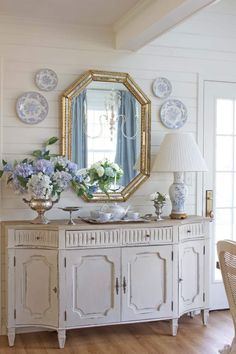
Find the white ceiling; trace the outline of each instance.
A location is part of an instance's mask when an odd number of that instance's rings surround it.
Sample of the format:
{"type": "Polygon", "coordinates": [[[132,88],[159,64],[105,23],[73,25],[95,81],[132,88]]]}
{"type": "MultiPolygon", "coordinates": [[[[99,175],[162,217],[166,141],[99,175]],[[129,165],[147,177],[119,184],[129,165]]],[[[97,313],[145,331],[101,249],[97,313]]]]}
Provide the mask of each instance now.
{"type": "Polygon", "coordinates": [[[53,22],[62,22],[81,25],[110,26],[114,24],[117,21],[139,2],[139,0],[0,0],[0,14],[12,16],[45,20],[50,20],[53,22]]]}
{"type": "Polygon", "coordinates": [[[30,20],[30,22],[42,21],[44,23],[66,23],[72,25],[100,27],[104,27],[109,30],[114,38],[114,46],[119,49],[137,50],[153,40],[192,15],[219,0],[0,0],[0,15],[4,15],[20,19],[22,22],[30,20]]]}

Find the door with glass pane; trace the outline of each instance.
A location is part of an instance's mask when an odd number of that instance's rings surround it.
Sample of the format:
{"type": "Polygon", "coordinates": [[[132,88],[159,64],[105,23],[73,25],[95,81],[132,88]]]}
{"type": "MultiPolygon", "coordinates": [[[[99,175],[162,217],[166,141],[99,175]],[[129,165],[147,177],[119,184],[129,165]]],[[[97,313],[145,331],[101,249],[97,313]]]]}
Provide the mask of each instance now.
{"type": "Polygon", "coordinates": [[[216,246],[217,240],[226,239],[236,240],[236,83],[205,81],[204,88],[204,154],[209,170],[204,179],[204,186],[205,190],[213,190],[213,196],[214,200],[213,204],[215,219],[212,224],[211,271],[210,304],[212,309],[226,308],[228,305],[221,277],[220,270],[216,269],[216,263],[217,259],[216,246]]]}

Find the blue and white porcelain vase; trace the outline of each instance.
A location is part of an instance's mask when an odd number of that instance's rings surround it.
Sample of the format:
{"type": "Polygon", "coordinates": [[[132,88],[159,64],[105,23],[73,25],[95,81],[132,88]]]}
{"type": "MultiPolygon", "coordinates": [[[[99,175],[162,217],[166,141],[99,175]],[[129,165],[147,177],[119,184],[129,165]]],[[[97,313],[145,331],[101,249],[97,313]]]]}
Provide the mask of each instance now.
{"type": "Polygon", "coordinates": [[[183,219],[187,217],[187,215],[185,209],[185,202],[187,195],[188,190],[187,187],[184,182],[184,173],[182,172],[174,172],[174,181],[172,185],[170,186],[169,191],[170,199],[172,204],[172,208],[171,212],[170,217],[174,219],[183,219]]]}

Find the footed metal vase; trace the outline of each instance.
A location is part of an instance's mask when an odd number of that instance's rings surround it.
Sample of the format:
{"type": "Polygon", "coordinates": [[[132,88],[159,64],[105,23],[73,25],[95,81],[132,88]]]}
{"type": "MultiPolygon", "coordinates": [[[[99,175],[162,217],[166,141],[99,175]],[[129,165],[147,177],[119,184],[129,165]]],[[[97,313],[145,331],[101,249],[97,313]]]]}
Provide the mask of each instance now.
{"type": "Polygon", "coordinates": [[[43,214],[47,211],[51,209],[56,202],[58,202],[58,199],[54,201],[50,198],[46,198],[42,199],[38,198],[33,198],[32,196],[31,200],[26,200],[28,199],[23,198],[23,200],[31,209],[36,211],[38,214],[38,215],[35,219],[30,222],[33,224],[47,224],[51,222],[46,218],[47,217],[43,214]]]}

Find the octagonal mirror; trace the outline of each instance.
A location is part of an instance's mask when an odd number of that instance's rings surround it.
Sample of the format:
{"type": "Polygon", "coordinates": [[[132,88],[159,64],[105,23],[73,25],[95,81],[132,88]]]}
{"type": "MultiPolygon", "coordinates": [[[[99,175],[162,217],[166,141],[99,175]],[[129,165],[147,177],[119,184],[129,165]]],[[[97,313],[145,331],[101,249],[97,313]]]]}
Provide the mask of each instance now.
{"type": "Polygon", "coordinates": [[[98,70],[91,70],[86,72],[64,92],[62,99],[62,154],[78,164],[80,168],[85,168],[89,167],[94,163],[106,159],[117,164],[123,169],[124,173],[120,181],[116,185],[115,189],[111,187],[109,191],[109,196],[99,191],[94,194],[91,201],[125,201],[148,177],[150,173],[150,101],[130,76],[126,73],[97,71],[98,70]]]}

